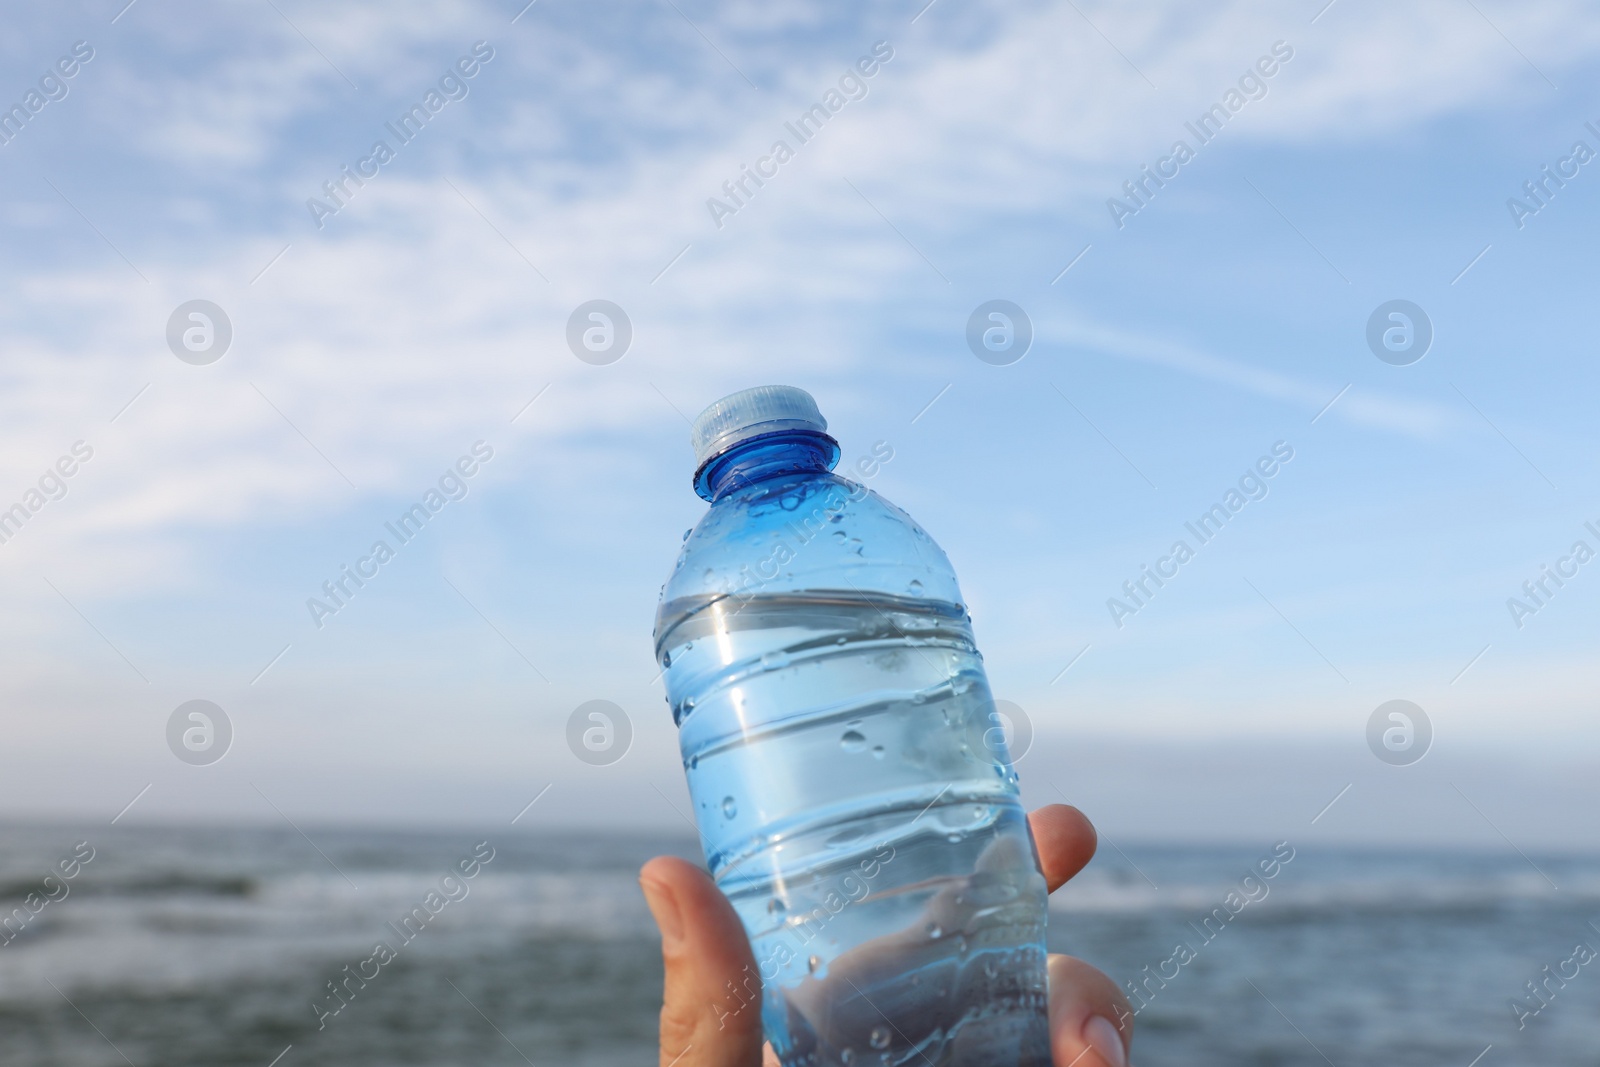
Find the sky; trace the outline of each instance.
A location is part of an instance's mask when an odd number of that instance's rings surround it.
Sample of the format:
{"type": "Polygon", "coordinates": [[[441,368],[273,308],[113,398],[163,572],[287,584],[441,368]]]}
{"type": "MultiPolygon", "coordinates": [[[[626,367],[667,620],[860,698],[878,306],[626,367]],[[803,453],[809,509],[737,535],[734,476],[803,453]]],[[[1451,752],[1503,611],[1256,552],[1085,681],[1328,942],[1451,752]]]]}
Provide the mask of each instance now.
{"type": "Polygon", "coordinates": [[[1600,14],[1575,0],[1108,2],[761,3],[655,0],[310,5],[301,0],[97,0],[8,11],[0,58],[0,197],[0,508],[24,508],[0,547],[0,819],[683,827],[687,796],[650,641],[655,601],[684,532],[698,520],[687,421],[718,396],[756,384],[789,383],[812,391],[850,461],[886,441],[894,452],[871,486],[916,516],[956,566],[996,695],[1020,709],[1034,742],[1018,763],[1029,802],[1077,802],[1113,840],[1326,840],[1548,850],[1600,847],[1598,615],[1600,516],[1594,422],[1593,246],[1600,233],[1600,14]],[[610,763],[583,763],[567,742],[575,709],[597,699],[622,709],[630,736],[610,763]],[[968,319],[994,299],[1022,309],[1032,343],[985,361],[968,343],[968,319]],[[221,708],[228,736],[203,766],[177,757],[189,700],[221,708]],[[620,308],[628,325],[601,356],[569,343],[595,300],[620,308]],[[381,564],[369,548],[432,489],[443,506],[381,564]],[[1391,700],[1409,701],[1414,748],[1381,756],[1391,700]],[[335,607],[322,590],[347,566],[377,571],[335,607]],[[1220,502],[1229,521],[1203,543],[1187,527],[1220,502]],[[828,121],[794,131],[819,103],[828,121]]]}

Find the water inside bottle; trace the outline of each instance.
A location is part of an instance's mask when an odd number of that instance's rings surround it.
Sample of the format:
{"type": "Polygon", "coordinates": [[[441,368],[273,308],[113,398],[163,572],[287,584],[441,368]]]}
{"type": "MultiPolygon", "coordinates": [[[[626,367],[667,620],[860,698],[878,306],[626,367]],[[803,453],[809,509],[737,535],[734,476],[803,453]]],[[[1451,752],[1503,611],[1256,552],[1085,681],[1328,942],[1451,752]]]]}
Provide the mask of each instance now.
{"type": "MultiPolygon", "coordinates": [[[[1004,740],[964,607],[910,595],[821,590],[795,593],[694,597],[663,604],[657,633],[691,792],[710,867],[749,931],[763,991],[761,1007],[767,1032],[784,1067],[927,1064],[931,1067],[1047,1067],[1044,919],[1046,886],[1037,866],[1004,740]]],[[[752,995],[734,989],[719,1013],[756,1010],[752,995]]]]}

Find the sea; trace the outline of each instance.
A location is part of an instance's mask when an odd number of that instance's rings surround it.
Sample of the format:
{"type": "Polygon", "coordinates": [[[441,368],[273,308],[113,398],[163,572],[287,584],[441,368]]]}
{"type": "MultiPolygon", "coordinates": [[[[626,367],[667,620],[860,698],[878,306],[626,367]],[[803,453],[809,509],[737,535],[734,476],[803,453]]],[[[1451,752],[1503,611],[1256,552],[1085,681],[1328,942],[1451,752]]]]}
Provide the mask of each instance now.
{"type": "MultiPolygon", "coordinates": [[[[0,826],[0,1063],[8,1067],[381,1067],[653,1066],[662,977],[657,938],[635,881],[639,864],[660,852],[699,857],[692,837],[622,832],[411,832],[325,828],[154,828],[150,827],[0,826]],[[328,985],[354,973],[366,976],[336,998],[328,985]]],[[[1099,857],[1052,900],[1050,950],[1081,956],[1138,991],[1133,1063],[1192,1067],[1409,1065],[1595,1067],[1600,1052],[1600,856],[1314,847],[1267,841],[1221,846],[1102,843],[1099,857]]]]}

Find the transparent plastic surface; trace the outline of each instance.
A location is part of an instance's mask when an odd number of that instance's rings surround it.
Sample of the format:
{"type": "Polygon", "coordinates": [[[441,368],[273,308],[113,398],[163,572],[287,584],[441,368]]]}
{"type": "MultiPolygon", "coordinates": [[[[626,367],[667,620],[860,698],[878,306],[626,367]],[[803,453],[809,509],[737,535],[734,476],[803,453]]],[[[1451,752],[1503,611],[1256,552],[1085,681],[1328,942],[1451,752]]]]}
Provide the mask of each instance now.
{"type": "MultiPolygon", "coordinates": [[[[1046,893],[967,613],[946,556],[909,516],[875,494],[826,470],[838,451],[800,434],[752,444],[710,474],[714,504],[686,540],[658,611],[656,641],[708,864],[750,933],[759,972],[764,1030],[784,1066],[927,1064],[933,1067],[1044,1067],[1048,1064],[1044,932],[1046,893]]],[[[731,989],[719,1013],[754,1010],[753,993],[731,989]]]]}

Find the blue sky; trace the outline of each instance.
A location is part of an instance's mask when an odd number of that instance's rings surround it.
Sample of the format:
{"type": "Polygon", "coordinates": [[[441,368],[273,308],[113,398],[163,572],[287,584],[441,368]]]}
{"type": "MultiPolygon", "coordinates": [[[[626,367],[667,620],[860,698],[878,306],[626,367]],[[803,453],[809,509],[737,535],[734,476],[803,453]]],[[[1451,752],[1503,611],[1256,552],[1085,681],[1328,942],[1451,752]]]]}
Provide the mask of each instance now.
{"type": "Polygon", "coordinates": [[[1314,832],[1358,840],[1443,840],[1595,845],[1596,657],[1600,563],[1590,563],[1517,628],[1505,603],[1600,521],[1591,297],[1600,162],[1585,165],[1519,228],[1505,203],[1600,125],[1600,18],[1578,2],[970,4],[539,3],[211,4],[116,0],[14,12],[0,48],[0,97],[9,107],[82,40],[94,55],[0,152],[1,505],[10,506],[80,439],[94,455],[0,550],[4,612],[0,816],[108,818],[149,784],[128,818],[322,821],[499,821],[551,786],[519,825],[674,824],[682,777],[648,642],[657,589],[703,504],[691,492],[686,418],[727,391],[777,381],[812,390],[851,458],[887,440],[896,454],[872,485],[924,523],[956,563],[997,693],[1026,710],[1041,740],[1020,767],[1032,800],[1069,795],[1116,836],[1269,836],[1352,787],[1314,832]],[[494,451],[467,489],[321,629],[305,604],[479,440],[494,451]],[[1280,440],[1295,458],[1136,615],[1116,626],[1105,604],[1280,440]],[[1277,45],[1293,51],[1254,98],[1120,229],[1106,204],[1277,45]],[[851,101],[720,228],[706,205],[880,41],[892,53],[851,101]],[[482,40],[492,52],[453,100],[320,227],[307,205],[482,40]],[[1395,697],[1416,701],[1434,723],[1434,751],[1410,768],[1381,765],[1363,741],[1372,709],[1395,697]],[[210,768],[179,764],[163,740],[171,710],[196,697],[216,701],[234,722],[233,750],[210,768]],[[616,765],[587,768],[565,748],[566,717],[588,699],[614,700],[634,722],[633,749],[616,765]],[[1035,327],[1031,351],[1009,367],[979,362],[963,340],[968,314],[996,297],[1020,304],[1035,327]],[[566,348],[567,316],[592,298],[622,305],[635,336],[620,362],[591,366],[566,348]],[[1422,306],[1435,334],[1421,362],[1392,367],[1366,347],[1368,315],[1392,298],[1422,306]],[[221,361],[194,367],[167,350],[167,317],[193,298],[223,307],[234,337],[221,361]]]}

